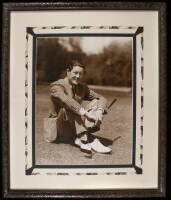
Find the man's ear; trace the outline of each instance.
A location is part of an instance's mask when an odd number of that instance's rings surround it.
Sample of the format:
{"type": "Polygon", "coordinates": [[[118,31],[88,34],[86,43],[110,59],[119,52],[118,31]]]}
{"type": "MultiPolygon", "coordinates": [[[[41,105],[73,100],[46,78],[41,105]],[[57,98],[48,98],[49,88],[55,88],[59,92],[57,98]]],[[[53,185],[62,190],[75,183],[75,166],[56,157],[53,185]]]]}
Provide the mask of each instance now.
{"type": "Polygon", "coordinates": [[[70,73],[69,67],[68,69],[67,67],[66,73],[68,76],[68,73],[70,73]]]}

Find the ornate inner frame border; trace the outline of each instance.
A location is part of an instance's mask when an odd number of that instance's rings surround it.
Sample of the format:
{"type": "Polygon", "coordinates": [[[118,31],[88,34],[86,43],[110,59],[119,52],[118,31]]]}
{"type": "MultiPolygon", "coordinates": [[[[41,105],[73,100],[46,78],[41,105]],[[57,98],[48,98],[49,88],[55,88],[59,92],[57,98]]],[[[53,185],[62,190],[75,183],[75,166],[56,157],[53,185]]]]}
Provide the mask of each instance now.
{"type": "Polygon", "coordinates": [[[25,67],[25,171],[26,175],[39,175],[43,174],[52,175],[97,175],[101,174],[106,175],[116,175],[139,174],[143,174],[143,106],[144,98],[143,93],[144,89],[143,78],[144,80],[143,47],[143,27],[135,27],[107,26],[96,27],[92,26],[71,27],[61,26],[63,27],[56,26],[52,27],[42,27],[38,28],[32,27],[26,27],[26,45],[25,58],[26,62],[25,67]],[[132,48],[133,46],[132,55],[133,61],[132,63],[133,79],[132,83],[133,87],[133,144],[132,163],[129,165],[87,165],[75,165],[77,166],[69,165],[36,165],[35,158],[35,83],[36,61],[36,43],[38,37],[46,37],[69,36],[86,36],[88,35],[95,36],[99,35],[101,36],[126,37],[132,37],[132,48]],[[67,168],[85,168],[85,172],[76,172],[72,173],[68,172],[67,168]],[[107,168],[107,172],[98,173],[96,172],[95,168],[107,168]],[[86,172],[86,168],[91,168],[93,172],[86,172]],[[60,172],[59,168],[63,168],[67,170],[60,172]],[[86,33],[87,29],[89,31],[86,33]],[[103,34],[103,30],[105,31],[103,34]]]}

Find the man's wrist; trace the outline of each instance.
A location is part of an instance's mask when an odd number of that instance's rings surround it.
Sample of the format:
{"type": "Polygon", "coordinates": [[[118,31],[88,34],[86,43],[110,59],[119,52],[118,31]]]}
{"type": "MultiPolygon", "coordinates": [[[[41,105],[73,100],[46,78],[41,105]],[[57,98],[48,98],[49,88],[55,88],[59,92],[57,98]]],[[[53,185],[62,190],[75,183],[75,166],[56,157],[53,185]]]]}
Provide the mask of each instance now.
{"type": "Polygon", "coordinates": [[[98,110],[102,111],[102,113],[104,113],[104,109],[102,108],[98,108],[98,110]]]}
{"type": "Polygon", "coordinates": [[[80,115],[82,116],[86,115],[87,111],[83,108],[82,107],[79,111],[80,115]]]}

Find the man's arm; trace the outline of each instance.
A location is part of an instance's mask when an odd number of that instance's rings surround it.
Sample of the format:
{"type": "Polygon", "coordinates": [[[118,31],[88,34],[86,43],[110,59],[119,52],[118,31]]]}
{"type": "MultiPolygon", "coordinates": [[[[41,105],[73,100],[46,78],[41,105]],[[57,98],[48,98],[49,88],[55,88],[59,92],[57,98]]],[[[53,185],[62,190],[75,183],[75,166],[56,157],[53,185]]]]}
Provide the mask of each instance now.
{"type": "Polygon", "coordinates": [[[77,101],[65,93],[65,88],[60,84],[52,84],[50,89],[51,95],[52,98],[57,99],[67,107],[68,109],[81,116],[84,116],[90,119],[95,121],[96,120],[95,116],[92,115],[86,111],[85,110],[77,101]]]}
{"type": "Polygon", "coordinates": [[[65,88],[60,84],[51,84],[50,89],[50,93],[51,97],[58,100],[62,103],[70,110],[79,115],[80,115],[79,110],[80,112],[81,106],[75,99],[74,99],[65,93],[65,88]]]}

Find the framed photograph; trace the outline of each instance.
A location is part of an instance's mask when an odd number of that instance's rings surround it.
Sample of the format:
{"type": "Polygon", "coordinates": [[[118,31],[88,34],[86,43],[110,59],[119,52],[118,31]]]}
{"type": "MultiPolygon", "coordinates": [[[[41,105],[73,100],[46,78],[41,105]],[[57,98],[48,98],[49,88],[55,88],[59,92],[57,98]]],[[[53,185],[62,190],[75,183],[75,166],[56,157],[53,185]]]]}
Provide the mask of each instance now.
{"type": "Polygon", "coordinates": [[[3,198],[13,197],[70,198],[77,197],[87,198],[96,197],[164,197],[166,188],[166,51],[166,3],[146,3],[96,2],[40,3],[3,3],[3,45],[2,87],[3,91],[2,112],[3,130],[2,134],[3,158],[3,198]]]}

